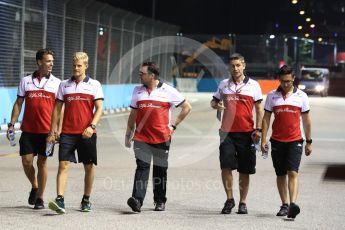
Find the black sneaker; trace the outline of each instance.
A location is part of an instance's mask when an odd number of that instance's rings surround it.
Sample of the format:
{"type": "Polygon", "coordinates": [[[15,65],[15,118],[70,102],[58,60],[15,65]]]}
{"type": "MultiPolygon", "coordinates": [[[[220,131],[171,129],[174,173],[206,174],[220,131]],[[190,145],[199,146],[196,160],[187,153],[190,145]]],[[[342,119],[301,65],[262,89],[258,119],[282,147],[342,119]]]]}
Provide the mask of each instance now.
{"type": "Polygon", "coordinates": [[[247,208],[246,204],[241,202],[240,204],[239,202],[238,210],[237,214],[248,214],[247,208]]]}
{"type": "Polygon", "coordinates": [[[44,209],[45,208],[44,203],[44,202],[41,198],[37,198],[35,204],[34,209],[44,209]]]}
{"type": "Polygon", "coordinates": [[[300,213],[300,209],[299,206],[294,203],[291,203],[288,210],[287,217],[288,218],[294,218],[300,213]]]}
{"type": "Polygon", "coordinates": [[[286,216],[288,213],[289,205],[287,204],[283,204],[280,208],[279,212],[275,215],[277,216],[286,216]]]}
{"type": "Polygon", "coordinates": [[[30,192],[29,198],[28,199],[28,203],[31,205],[35,205],[36,200],[37,198],[37,194],[38,188],[32,188],[30,192]]]}
{"type": "Polygon", "coordinates": [[[226,200],[226,201],[223,208],[221,212],[221,214],[230,214],[233,207],[234,209],[235,205],[234,199],[230,199],[226,200]]]}
{"type": "Polygon", "coordinates": [[[141,212],[141,204],[139,200],[133,197],[130,197],[127,202],[128,206],[135,212],[141,212]]]}
{"type": "Polygon", "coordinates": [[[154,211],[165,211],[165,203],[161,202],[157,202],[156,204],[155,202],[155,207],[154,211]]]}
{"type": "Polygon", "coordinates": [[[88,200],[82,199],[80,207],[80,211],[83,212],[90,212],[91,210],[91,202],[88,200]]]}
{"type": "Polygon", "coordinates": [[[55,200],[49,202],[48,205],[49,209],[53,210],[54,211],[59,214],[65,214],[65,210],[64,199],[62,198],[58,199],[57,197],[55,200]]]}

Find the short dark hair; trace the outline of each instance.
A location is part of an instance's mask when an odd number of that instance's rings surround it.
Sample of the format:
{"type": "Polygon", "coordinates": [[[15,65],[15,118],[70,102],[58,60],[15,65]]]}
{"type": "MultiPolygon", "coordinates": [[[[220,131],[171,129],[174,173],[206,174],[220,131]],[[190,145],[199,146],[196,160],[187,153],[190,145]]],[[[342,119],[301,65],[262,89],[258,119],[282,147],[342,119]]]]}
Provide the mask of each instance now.
{"type": "Polygon", "coordinates": [[[233,60],[239,60],[243,62],[245,62],[244,58],[241,54],[237,53],[232,54],[229,58],[229,62],[233,60]]]}
{"type": "Polygon", "coordinates": [[[159,76],[160,70],[159,71],[159,67],[155,62],[151,61],[146,61],[148,62],[145,62],[141,65],[144,66],[142,67],[147,66],[148,71],[156,76],[159,76]]]}
{"type": "Polygon", "coordinates": [[[54,52],[50,49],[48,48],[44,48],[46,49],[41,49],[37,51],[36,56],[36,63],[38,60],[42,60],[44,55],[49,55],[47,54],[54,56],[54,52]]]}
{"type": "Polygon", "coordinates": [[[279,77],[283,75],[291,74],[294,78],[295,74],[292,67],[287,65],[283,65],[277,72],[277,76],[279,77]]]}

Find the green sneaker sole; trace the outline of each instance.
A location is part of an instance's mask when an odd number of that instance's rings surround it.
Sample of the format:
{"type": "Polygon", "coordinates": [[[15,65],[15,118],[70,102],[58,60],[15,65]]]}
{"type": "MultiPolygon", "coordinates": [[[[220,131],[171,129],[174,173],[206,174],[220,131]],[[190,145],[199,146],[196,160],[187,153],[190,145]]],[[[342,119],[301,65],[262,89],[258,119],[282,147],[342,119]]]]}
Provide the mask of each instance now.
{"type": "Polygon", "coordinates": [[[50,209],[54,211],[59,214],[65,214],[65,209],[59,207],[54,201],[50,201],[48,205],[49,209],[50,209]]]}
{"type": "Polygon", "coordinates": [[[84,212],[91,212],[91,209],[82,209],[79,211],[84,212]]]}

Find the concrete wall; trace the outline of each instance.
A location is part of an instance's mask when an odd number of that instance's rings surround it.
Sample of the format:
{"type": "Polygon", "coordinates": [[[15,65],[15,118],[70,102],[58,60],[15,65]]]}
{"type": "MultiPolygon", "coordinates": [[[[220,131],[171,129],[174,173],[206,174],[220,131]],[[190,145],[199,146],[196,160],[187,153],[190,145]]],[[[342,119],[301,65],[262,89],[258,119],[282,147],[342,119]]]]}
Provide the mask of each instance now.
{"type": "MultiPolygon", "coordinates": [[[[130,103],[131,95],[132,97],[132,92],[136,84],[119,84],[117,85],[102,85],[105,97],[104,104],[104,109],[105,111],[113,109],[128,107],[130,103]]],[[[2,87],[0,90],[0,124],[5,124],[9,122],[13,106],[17,96],[17,88],[11,87],[6,88],[2,87]]],[[[21,121],[23,116],[24,106],[18,120],[21,121]]]]}

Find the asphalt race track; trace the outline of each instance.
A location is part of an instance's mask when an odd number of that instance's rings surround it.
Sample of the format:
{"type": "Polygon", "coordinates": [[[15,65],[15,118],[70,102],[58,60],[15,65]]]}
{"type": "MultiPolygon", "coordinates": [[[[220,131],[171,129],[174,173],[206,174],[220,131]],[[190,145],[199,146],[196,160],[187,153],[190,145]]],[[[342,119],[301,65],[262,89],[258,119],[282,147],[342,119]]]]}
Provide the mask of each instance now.
{"type": "MultiPolygon", "coordinates": [[[[131,195],[135,166],[133,151],[124,147],[124,136],[128,113],[123,113],[105,116],[98,127],[98,163],[93,193],[91,197],[93,212],[83,213],[78,211],[83,192],[83,180],[84,172],[81,164],[72,164],[65,194],[66,215],[58,215],[48,209],[35,211],[27,203],[30,185],[24,174],[18,154],[18,145],[11,148],[4,135],[0,135],[0,229],[151,229],[312,229],[345,229],[345,180],[324,177],[327,166],[345,164],[345,99],[334,97],[310,97],[312,125],[313,153],[308,158],[303,154],[300,170],[300,184],[298,202],[301,208],[301,214],[293,221],[274,216],[281,205],[275,182],[275,176],[270,156],[265,160],[258,154],[257,161],[257,173],[251,177],[251,184],[247,203],[249,215],[236,215],[237,205],[229,216],[219,214],[226,199],[221,180],[218,156],[219,139],[217,130],[219,126],[215,111],[209,108],[209,104],[212,94],[185,93],[186,98],[192,103],[193,109],[189,117],[179,126],[174,134],[170,154],[168,176],[168,199],[165,212],[153,212],[152,185],[150,180],[145,202],[140,214],[132,213],[126,202],[131,195]]],[[[45,196],[45,205],[55,197],[56,177],[58,162],[56,149],[54,155],[49,161],[49,173],[45,196]]],[[[235,202],[239,201],[237,172],[234,183],[235,202]]],[[[20,134],[16,134],[17,142],[20,134]]]]}

